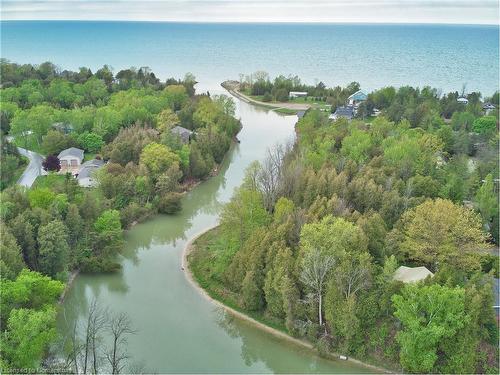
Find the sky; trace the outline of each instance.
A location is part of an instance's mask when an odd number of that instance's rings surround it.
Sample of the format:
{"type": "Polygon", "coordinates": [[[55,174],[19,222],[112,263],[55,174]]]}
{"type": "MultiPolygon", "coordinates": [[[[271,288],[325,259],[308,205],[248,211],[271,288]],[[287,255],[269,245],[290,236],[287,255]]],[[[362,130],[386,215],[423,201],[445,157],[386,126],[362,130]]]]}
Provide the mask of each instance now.
{"type": "Polygon", "coordinates": [[[295,22],[378,23],[444,23],[467,24],[498,24],[499,16],[499,0],[314,0],[43,0],[1,0],[1,20],[117,20],[150,21],[205,22],[295,22]]]}

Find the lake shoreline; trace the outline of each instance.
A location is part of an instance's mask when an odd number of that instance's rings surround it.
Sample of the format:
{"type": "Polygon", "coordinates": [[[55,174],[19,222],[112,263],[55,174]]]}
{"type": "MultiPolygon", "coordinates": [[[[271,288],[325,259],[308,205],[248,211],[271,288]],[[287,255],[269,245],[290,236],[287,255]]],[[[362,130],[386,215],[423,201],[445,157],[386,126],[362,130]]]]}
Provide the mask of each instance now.
{"type": "MultiPolygon", "coordinates": [[[[188,258],[191,253],[196,250],[194,243],[205,234],[217,228],[219,224],[209,227],[194,235],[186,244],[182,253],[181,268],[187,280],[196,291],[204,298],[213,304],[222,308],[230,314],[246,321],[250,323],[254,326],[264,331],[287,341],[308,349],[319,354],[312,344],[304,340],[293,337],[286,333],[258,321],[250,316],[227,305],[211,296],[204,288],[200,286],[189,266],[189,262],[188,258]]],[[[348,357],[346,361],[369,368],[381,373],[394,373],[391,371],[381,367],[369,364],[354,358],[348,357]]],[[[336,361],[341,361],[339,353],[331,353],[325,358],[336,361]]]]}

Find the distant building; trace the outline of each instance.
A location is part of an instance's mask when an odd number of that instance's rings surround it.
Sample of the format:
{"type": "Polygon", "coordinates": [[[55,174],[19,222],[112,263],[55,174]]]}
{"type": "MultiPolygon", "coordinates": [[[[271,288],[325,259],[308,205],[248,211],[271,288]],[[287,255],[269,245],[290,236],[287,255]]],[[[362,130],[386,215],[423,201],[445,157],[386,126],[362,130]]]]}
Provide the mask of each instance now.
{"type": "Polygon", "coordinates": [[[349,120],[350,120],[354,117],[355,113],[354,108],[353,106],[342,106],[337,108],[335,112],[331,115],[330,114],[329,119],[336,120],[340,118],[345,118],[349,120]]]}
{"type": "Polygon", "coordinates": [[[464,97],[459,97],[457,100],[458,103],[466,105],[468,104],[468,99],[464,97]]]}
{"type": "Polygon", "coordinates": [[[292,92],[289,92],[289,98],[308,97],[308,93],[306,92],[290,91],[292,92]]]}
{"type": "Polygon", "coordinates": [[[381,113],[381,111],[379,109],[375,108],[373,108],[372,114],[374,117],[378,117],[381,113]]]}
{"type": "Polygon", "coordinates": [[[299,120],[304,117],[305,113],[305,111],[298,111],[297,114],[297,116],[299,120]]]}
{"type": "Polygon", "coordinates": [[[65,173],[72,173],[73,175],[77,174],[83,161],[84,157],[84,151],[75,147],[71,147],[60,152],[58,156],[61,166],[60,173],[64,174],[65,173]]]}
{"type": "Polygon", "coordinates": [[[348,104],[351,106],[356,106],[360,104],[362,102],[367,100],[367,95],[363,92],[360,90],[358,91],[350,96],[349,96],[348,100],[348,104]]]}
{"type": "Polygon", "coordinates": [[[490,103],[486,103],[483,105],[483,109],[486,115],[488,115],[497,108],[492,104],[490,103]]]}
{"type": "Polygon", "coordinates": [[[175,126],[175,127],[171,129],[172,134],[179,136],[182,142],[186,144],[189,143],[193,134],[193,132],[191,130],[184,128],[180,126],[175,126]]]}
{"type": "Polygon", "coordinates": [[[59,122],[58,123],[54,123],[52,126],[52,128],[64,134],[68,134],[72,133],[74,129],[72,125],[67,123],[59,122]]]}
{"type": "Polygon", "coordinates": [[[412,267],[414,268],[404,266],[400,266],[395,272],[393,278],[394,280],[403,282],[404,283],[408,283],[417,282],[425,279],[429,276],[432,277],[435,275],[427,269],[427,268],[423,266],[419,267],[412,267]]]}
{"type": "Polygon", "coordinates": [[[96,186],[97,182],[94,175],[97,170],[101,168],[105,164],[103,160],[99,159],[95,159],[88,161],[84,162],[78,172],[77,176],[77,180],[80,186],[85,187],[92,187],[96,186]]]}

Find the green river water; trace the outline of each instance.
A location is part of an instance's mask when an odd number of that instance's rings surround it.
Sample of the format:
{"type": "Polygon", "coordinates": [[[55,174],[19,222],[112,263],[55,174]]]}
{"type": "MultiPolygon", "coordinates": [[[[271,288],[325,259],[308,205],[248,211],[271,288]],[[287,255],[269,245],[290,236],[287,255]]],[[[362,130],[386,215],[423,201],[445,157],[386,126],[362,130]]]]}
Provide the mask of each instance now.
{"type": "Polygon", "coordinates": [[[142,362],[148,372],[165,373],[363,373],[371,370],[345,361],[332,361],[320,358],[312,351],[267,333],[247,322],[222,311],[200,295],[187,280],[181,267],[182,253],[186,244],[193,236],[216,223],[221,205],[229,200],[235,187],[241,184],[245,169],[253,160],[262,160],[268,147],[293,138],[296,116],[281,116],[237,100],[237,116],[242,119],[243,128],[238,137],[242,142],[234,146],[227,156],[218,176],[200,184],[183,198],[182,210],[179,214],[171,216],[158,216],[134,227],[125,234],[125,248],[120,257],[121,271],[113,274],[99,275],[79,275],[68,293],[59,315],[58,330],[64,336],[76,319],[81,330],[90,303],[94,298],[114,312],[127,312],[137,333],[128,338],[128,350],[133,362],[142,362]]]}

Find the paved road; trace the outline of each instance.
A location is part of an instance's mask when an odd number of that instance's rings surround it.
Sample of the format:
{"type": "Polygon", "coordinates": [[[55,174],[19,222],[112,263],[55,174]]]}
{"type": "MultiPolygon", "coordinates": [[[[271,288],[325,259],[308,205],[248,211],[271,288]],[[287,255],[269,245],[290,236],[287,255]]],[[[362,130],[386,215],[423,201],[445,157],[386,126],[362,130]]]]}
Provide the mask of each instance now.
{"type": "Polygon", "coordinates": [[[44,159],[43,156],[35,152],[24,149],[25,148],[18,147],[19,152],[24,156],[29,158],[29,163],[22,175],[19,179],[18,182],[19,185],[27,187],[31,187],[37,177],[41,175],[43,171],[42,167],[42,163],[44,159]]]}

